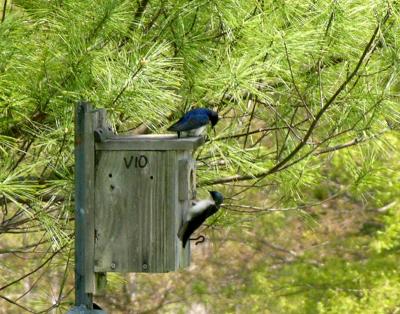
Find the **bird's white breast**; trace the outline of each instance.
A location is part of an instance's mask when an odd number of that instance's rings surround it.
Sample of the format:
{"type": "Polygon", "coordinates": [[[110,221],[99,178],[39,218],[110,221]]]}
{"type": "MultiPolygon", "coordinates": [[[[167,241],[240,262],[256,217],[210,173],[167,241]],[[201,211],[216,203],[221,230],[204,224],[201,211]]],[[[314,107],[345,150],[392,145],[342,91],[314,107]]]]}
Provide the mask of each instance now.
{"type": "Polygon", "coordinates": [[[202,134],[206,128],[208,126],[206,125],[204,126],[202,126],[198,128],[188,131],[186,131],[182,132],[182,136],[184,137],[197,136],[203,135],[202,134]]]}
{"type": "Polygon", "coordinates": [[[204,210],[210,206],[215,204],[213,200],[206,199],[208,200],[202,200],[198,201],[195,205],[190,208],[187,213],[187,220],[191,220],[190,219],[204,211],[204,210]]]}

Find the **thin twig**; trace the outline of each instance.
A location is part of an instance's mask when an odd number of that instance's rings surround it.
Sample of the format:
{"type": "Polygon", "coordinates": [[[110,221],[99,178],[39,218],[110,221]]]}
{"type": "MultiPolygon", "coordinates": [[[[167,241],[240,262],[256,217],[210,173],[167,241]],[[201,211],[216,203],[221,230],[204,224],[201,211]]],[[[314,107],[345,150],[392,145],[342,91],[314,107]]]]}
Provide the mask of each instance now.
{"type": "Polygon", "coordinates": [[[113,107],[115,104],[126,90],[128,87],[131,81],[132,80],[133,80],[143,67],[143,63],[139,63],[138,67],[135,72],[132,73],[131,77],[129,77],[120,91],[114,99],[109,103],[108,107],[113,107]]]}
{"type": "MultiPolygon", "coordinates": [[[[248,123],[245,137],[243,145],[243,149],[247,148],[246,147],[247,142],[251,125],[254,115],[255,110],[257,103],[257,102],[253,100],[253,104],[252,109],[248,123]]],[[[252,101],[252,99],[251,97],[249,101],[252,101]]],[[[256,95],[255,97],[257,97],[256,95]]]]}
{"type": "Polygon", "coordinates": [[[8,0],[4,0],[3,7],[1,22],[3,23],[5,19],[6,15],[7,1],[8,0]]]}
{"type": "Polygon", "coordinates": [[[42,268],[49,262],[54,258],[54,256],[58,254],[67,244],[64,244],[60,249],[52,253],[46,260],[33,270],[27,273],[15,280],[1,287],[0,286],[0,291],[1,291],[15,284],[28,277],[42,268]]]}
{"type": "Polygon", "coordinates": [[[5,296],[1,295],[0,294],[0,298],[3,299],[8,302],[30,313],[35,313],[35,312],[20,304],[12,300],[5,296]]]}
{"type": "Polygon", "coordinates": [[[285,50],[286,57],[288,64],[289,69],[292,82],[293,85],[303,105],[310,116],[311,117],[314,119],[314,117],[307,104],[305,100],[296,83],[292,69],[291,62],[290,60],[288,51],[287,46],[285,41],[283,41],[284,46],[285,50]]]}
{"type": "Polygon", "coordinates": [[[257,178],[262,178],[287,168],[287,163],[306,145],[308,140],[312,134],[321,118],[324,114],[335,102],[338,96],[342,93],[345,88],[358,73],[363,63],[367,61],[371,57],[371,52],[374,48],[376,43],[375,41],[379,31],[383,24],[387,22],[391,14],[390,10],[388,10],[385,16],[375,29],[360,58],[354,69],[336,91],[318,112],[312,121],[306,133],[300,142],[286,157],[269,169],[252,175],[237,175],[211,180],[205,180],[199,183],[201,186],[207,185],[220,184],[235,181],[251,180],[257,178]]]}

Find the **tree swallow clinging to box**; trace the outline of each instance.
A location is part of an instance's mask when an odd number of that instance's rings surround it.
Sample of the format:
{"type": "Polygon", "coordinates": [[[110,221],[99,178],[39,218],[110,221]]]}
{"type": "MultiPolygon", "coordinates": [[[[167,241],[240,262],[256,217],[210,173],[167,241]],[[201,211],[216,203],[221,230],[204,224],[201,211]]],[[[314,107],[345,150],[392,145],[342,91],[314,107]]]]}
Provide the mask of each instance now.
{"type": "Polygon", "coordinates": [[[208,123],[211,123],[212,129],[216,125],[219,119],[217,112],[211,110],[206,108],[196,108],[188,112],[174,124],[167,129],[170,131],[176,131],[179,139],[182,131],[184,136],[198,136],[202,134],[208,123]]]}
{"type": "Polygon", "coordinates": [[[198,201],[198,202],[188,210],[187,214],[186,221],[180,228],[178,234],[179,239],[181,240],[184,248],[185,248],[187,242],[192,234],[207,218],[216,213],[219,209],[223,201],[223,197],[221,193],[214,191],[209,191],[212,197],[212,200],[208,199],[198,201]]]}

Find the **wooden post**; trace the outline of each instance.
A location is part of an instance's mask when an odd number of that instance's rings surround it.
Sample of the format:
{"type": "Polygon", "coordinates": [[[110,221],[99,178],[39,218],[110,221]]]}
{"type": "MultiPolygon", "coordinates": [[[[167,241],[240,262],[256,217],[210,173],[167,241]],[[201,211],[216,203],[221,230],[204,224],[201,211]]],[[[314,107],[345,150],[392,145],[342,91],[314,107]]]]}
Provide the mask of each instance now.
{"type": "MultiPolygon", "coordinates": [[[[95,142],[102,142],[108,137],[113,135],[112,128],[108,123],[106,118],[107,114],[105,108],[95,110],[94,123],[93,128],[94,130],[95,142]]],[[[95,272],[95,289],[94,294],[98,296],[100,295],[104,295],[106,290],[107,280],[107,272],[95,272]]],[[[99,153],[95,153],[95,168],[96,166],[96,161],[98,158],[99,153]]],[[[94,234],[96,238],[96,228],[94,234]]],[[[94,252],[93,257],[94,259],[94,252]]]]}
{"type": "Polygon", "coordinates": [[[75,302],[76,306],[83,306],[90,310],[93,308],[92,298],[94,290],[94,270],[93,266],[94,246],[94,219],[93,215],[94,209],[94,143],[93,120],[90,103],[80,102],[77,105],[75,115],[75,223],[75,302]]]}
{"type": "Polygon", "coordinates": [[[128,136],[114,135],[107,121],[105,109],[92,110],[91,104],[81,102],[77,104],[75,115],[75,307],[67,313],[71,314],[106,313],[101,310],[93,310],[93,294],[104,292],[106,281],[106,272],[162,272],[175,271],[190,264],[190,245],[183,249],[177,234],[185,213],[195,195],[195,168],[192,154],[205,140],[201,137],[185,138],[177,139],[176,135],[164,135],[128,136]]]}

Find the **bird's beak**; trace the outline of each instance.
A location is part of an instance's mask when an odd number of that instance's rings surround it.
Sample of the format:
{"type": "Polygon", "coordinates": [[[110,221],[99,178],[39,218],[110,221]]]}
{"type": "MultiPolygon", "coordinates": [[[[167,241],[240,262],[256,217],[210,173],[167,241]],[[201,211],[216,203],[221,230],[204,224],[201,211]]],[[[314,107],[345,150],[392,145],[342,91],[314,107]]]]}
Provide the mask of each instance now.
{"type": "Polygon", "coordinates": [[[215,127],[212,127],[214,134],[214,136],[216,136],[216,132],[215,127]]]}

